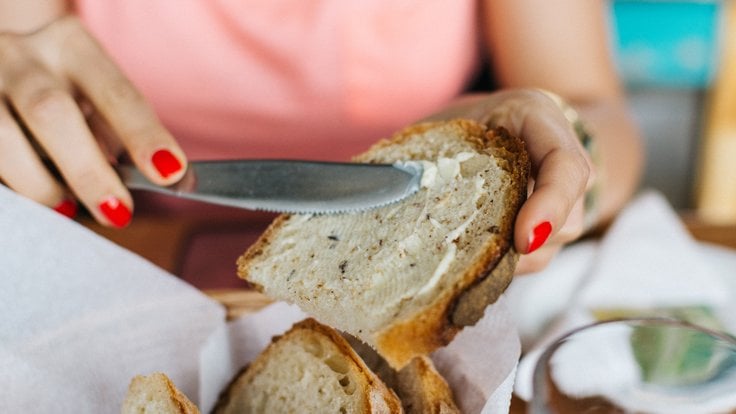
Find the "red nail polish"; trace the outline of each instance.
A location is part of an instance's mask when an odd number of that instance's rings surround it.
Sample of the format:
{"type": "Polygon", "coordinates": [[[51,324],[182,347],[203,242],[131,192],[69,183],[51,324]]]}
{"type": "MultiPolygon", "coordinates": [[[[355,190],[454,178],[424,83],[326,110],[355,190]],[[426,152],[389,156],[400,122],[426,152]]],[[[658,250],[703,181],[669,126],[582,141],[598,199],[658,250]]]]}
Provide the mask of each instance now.
{"type": "Polygon", "coordinates": [[[116,197],[109,197],[99,204],[99,209],[113,226],[120,228],[125,227],[130,222],[132,214],[130,210],[116,197]]]}
{"type": "Polygon", "coordinates": [[[181,170],[182,166],[180,162],[169,150],[162,149],[155,152],[152,157],[152,163],[159,173],[163,178],[167,178],[181,170]]]}
{"type": "Polygon", "coordinates": [[[545,221],[536,226],[533,230],[530,239],[528,248],[526,253],[531,253],[536,250],[543,245],[551,233],[552,229],[552,225],[549,221],[545,221]]]}
{"type": "Polygon", "coordinates": [[[73,218],[77,215],[78,205],[74,200],[66,199],[53,208],[57,212],[69,218],[73,218]]]}

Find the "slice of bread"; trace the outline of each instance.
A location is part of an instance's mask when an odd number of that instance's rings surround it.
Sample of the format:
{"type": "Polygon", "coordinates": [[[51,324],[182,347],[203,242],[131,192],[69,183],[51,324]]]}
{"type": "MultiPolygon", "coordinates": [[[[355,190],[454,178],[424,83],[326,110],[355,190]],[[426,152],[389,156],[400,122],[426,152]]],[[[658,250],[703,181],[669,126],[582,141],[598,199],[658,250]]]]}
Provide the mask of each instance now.
{"type": "Polygon", "coordinates": [[[529,163],[523,141],[500,128],[489,131],[481,124],[464,119],[413,126],[375,145],[365,153],[355,158],[355,162],[386,163],[408,160],[421,160],[425,168],[421,190],[401,202],[364,212],[339,215],[283,215],[278,217],[255,244],[238,260],[238,274],[273,298],[295,303],[321,322],[356,336],[373,347],[395,368],[401,368],[415,356],[424,355],[448,343],[463,326],[472,325],[482,316],[487,305],[494,302],[510,283],[518,255],[513,248],[513,228],[516,214],[526,198],[529,163]]]}
{"type": "Polygon", "coordinates": [[[397,371],[390,367],[386,361],[372,348],[351,335],[345,334],[346,339],[371,370],[376,373],[383,382],[397,394],[402,403],[405,414],[459,414],[460,411],[455,402],[451,388],[435,367],[431,359],[426,356],[416,356],[405,366],[401,370],[397,371]]]}
{"type": "Polygon", "coordinates": [[[397,373],[395,387],[404,408],[405,412],[412,414],[459,414],[460,411],[456,404],[451,390],[444,378],[440,375],[429,357],[425,356],[418,356],[413,359],[397,373]]]}
{"type": "Polygon", "coordinates": [[[291,330],[278,337],[244,370],[236,377],[223,394],[214,410],[215,414],[246,413],[309,413],[325,412],[348,413],[402,413],[401,404],[398,398],[365,364],[345,340],[333,329],[311,319],[307,319],[294,325],[291,330]]]}
{"type": "Polygon", "coordinates": [[[182,393],[176,387],[170,379],[164,373],[154,373],[147,376],[138,375],[131,380],[126,397],[123,403],[121,411],[122,414],[199,414],[200,412],[196,406],[182,393]]]}

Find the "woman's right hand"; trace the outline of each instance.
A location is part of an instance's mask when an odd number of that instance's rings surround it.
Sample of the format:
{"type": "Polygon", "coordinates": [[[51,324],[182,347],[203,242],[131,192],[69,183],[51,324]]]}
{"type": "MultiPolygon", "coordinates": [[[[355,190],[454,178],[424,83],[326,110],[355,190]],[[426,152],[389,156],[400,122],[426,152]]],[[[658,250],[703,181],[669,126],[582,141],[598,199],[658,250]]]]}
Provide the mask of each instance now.
{"type": "Polygon", "coordinates": [[[175,182],[182,177],[186,168],[185,155],[174,139],[161,124],[150,106],[77,19],[73,16],[65,16],[34,32],[26,34],[0,33],[0,90],[5,98],[0,105],[0,181],[17,192],[70,216],[76,211],[76,199],[82,203],[96,220],[105,225],[122,228],[130,221],[133,207],[131,196],[111,166],[125,152],[147,178],[155,183],[165,185],[175,182]]]}

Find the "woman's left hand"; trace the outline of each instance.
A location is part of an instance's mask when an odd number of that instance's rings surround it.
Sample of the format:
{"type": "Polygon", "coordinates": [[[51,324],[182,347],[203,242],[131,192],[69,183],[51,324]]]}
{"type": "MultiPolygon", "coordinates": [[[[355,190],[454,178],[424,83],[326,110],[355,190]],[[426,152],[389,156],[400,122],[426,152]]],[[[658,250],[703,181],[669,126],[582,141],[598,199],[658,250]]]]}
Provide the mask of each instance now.
{"type": "Polygon", "coordinates": [[[468,96],[447,110],[430,118],[430,120],[457,118],[473,119],[491,127],[502,126],[525,141],[532,165],[530,181],[530,195],[519,212],[515,223],[514,240],[515,247],[522,255],[516,269],[516,274],[527,273],[542,270],[564,245],[580,237],[584,230],[584,200],[586,192],[592,187],[595,177],[594,167],[589,155],[581,143],[561,108],[552,98],[542,91],[533,89],[512,89],[481,96],[468,96]]]}

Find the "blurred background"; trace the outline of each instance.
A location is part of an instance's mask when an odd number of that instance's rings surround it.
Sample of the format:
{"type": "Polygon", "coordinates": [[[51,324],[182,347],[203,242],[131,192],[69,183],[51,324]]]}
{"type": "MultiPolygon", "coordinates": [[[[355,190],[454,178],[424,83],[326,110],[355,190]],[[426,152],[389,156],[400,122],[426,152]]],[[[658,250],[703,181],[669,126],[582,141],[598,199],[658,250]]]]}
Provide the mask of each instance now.
{"type": "MultiPolygon", "coordinates": [[[[618,69],[625,81],[633,114],[640,125],[646,146],[648,160],[642,186],[659,190],[681,214],[688,228],[696,238],[736,248],[736,8],[734,0],[609,0],[610,36],[618,69]]],[[[124,231],[108,229],[88,222],[88,226],[104,236],[142,255],[158,265],[192,282],[205,275],[212,279],[211,284],[233,287],[233,263],[244,247],[250,245],[272,219],[273,215],[225,211],[201,220],[186,221],[172,217],[139,217],[124,231]],[[214,257],[210,249],[199,247],[214,243],[221,247],[214,257]],[[211,275],[222,275],[218,280],[211,275]]]]}
{"type": "Polygon", "coordinates": [[[634,114],[640,125],[645,139],[648,159],[643,186],[656,188],[663,192],[674,206],[681,211],[692,212],[705,221],[724,224],[736,223],[736,98],[736,21],[733,2],[729,0],[610,0],[611,35],[618,69],[626,84],[634,114]]]}

